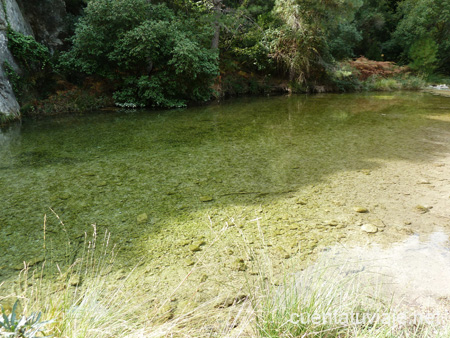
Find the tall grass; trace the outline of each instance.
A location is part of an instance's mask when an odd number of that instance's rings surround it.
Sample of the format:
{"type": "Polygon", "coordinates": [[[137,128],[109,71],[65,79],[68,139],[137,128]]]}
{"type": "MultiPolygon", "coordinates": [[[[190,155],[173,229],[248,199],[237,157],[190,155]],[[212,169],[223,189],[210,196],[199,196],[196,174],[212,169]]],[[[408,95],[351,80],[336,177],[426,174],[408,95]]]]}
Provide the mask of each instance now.
{"type": "MultiPolygon", "coordinates": [[[[54,323],[49,328],[49,333],[58,337],[123,337],[132,336],[138,330],[143,329],[144,317],[151,315],[151,309],[143,302],[135,302],[136,291],[128,286],[136,282],[133,269],[123,278],[117,280],[111,285],[112,268],[115,259],[114,248],[109,241],[110,235],[106,232],[103,238],[99,242],[95,228],[91,239],[85,236],[85,244],[81,256],[69,267],[63,269],[56,265],[59,274],[55,278],[43,278],[47,271],[53,271],[50,266],[52,262],[47,262],[39,269],[33,271],[26,266],[19,278],[21,288],[15,296],[20,299],[24,313],[42,312],[44,319],[54,319],[54,323]]],[[[140,285],[136,284],[138,291],[140,285]]]]}
{"type": "Polygon", "coordinates": [[[384,91],[407,90],[419,90],[425,88],[427,83],[422,77],[408,74],[410,75],[406,75],[395,77],[385,78],[374,76],[367,79],[363,84],[364,88],[369,91],[384,91]]]}
{"type": "MultiPolygon", "coordinates": [[[[57,337],[77,338],[86,337],[102,338],[111,337],[254,337],[263,338],[287,337],[357,337],[376,338],[409,337],[413,338],[450,337],[448,327],[418,321],[396,322],[386,322],[378,315],[383,314],[394,318],[398,310],[382,293],[383,283],[374,275],[362,273],[359,265],[352,262],[341,264],[325,259],[309,266],[300,272],[298,268],[300,262],[293,258],[280,277],[275,273],[274,262],[269,254],[259,222],[257,222],[262,250],[257,252],[248,244],[242,231],[244,247],[255,268],[247,277],[248,298],[223,307],[217,305],[218,299],[212,299],[192,308],[187,306],[175,315],[174,309],[168,306],[177,289],[167,294],[164,302],[154,302],[155,295],[146,292],[143,283],[144,279],[138,268],[131,268],[128,273],[118,272],[114,266],[116,248],[110,242],[110,236],[107,231],[99,240],[95,226],[92,236],[85,235],[85,245],[80,257],[66,269],[56,265],[58,272],[56,278],[45,278],[44,275],[49,267],[45,265],[33,271],[27,267],[20,274],[20,291],[0,298],[19,298],[23,313],[43,312],[43,320],[53,319],[45,333],[57,337]]],[[[200,260],[209,253],[211,246],[202,253],[200,260]]],[[[213,243],[219,240],[224,233],[220,232],[213,243]]],[[[185,283],[192,271],[179,284],[185,283]]]]}
{"type": "MultiPolygon", "coordinates": [[[[116,265],[116,247],[110,243],[110,234],[107,232],[99,239],[94,225],[92,236],[85,235],[83,250],[73,264],[64,268],[50,260],[45,262],[40,268],[33,270],[27,266],[21,271],[19,278],[19,289],[10,295],[0,296],[0,301],[19,299],[22,313],[42,312],[42,320],[54,320],[46,328],[45,334],[57,337],[76,338],[100,338],[113,337],[117,338],[146,337],[171,337],[175,336],[186,337],[221,336],[234,337],[241,336],[248,324],[246,320],[250,318],[251,306],[247,304],[231,311],[216,306],[218,299],[212,299],[193,308],[188,304],[178,310],[178,315],[174,318],[175,308],[170,304],[178,289],[198,267],[196,263],[192,269],[180,282],[178,287],[164,295],[157,295],[146,292],[144,273],[136,266],[127,273],[120,271],[116,265]],[[51,265],[56,265],[57,275],[53,277],[48,276],[56,269],[51,265]],[[160,302],[154,299],[164,297],[160,302]]],[[[211,245],[219,239],[222,233],[218,233],[216,239],[211,245]]]]}

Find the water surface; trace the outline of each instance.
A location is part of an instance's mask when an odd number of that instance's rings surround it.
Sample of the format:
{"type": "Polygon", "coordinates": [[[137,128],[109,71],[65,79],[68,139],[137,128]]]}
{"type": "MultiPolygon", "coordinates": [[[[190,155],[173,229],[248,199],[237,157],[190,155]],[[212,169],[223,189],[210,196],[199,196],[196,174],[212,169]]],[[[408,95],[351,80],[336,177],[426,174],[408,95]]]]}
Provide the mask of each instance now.
{"type": "MultiPolygon", "coordinates": [[[[270,224],[275,225],[295,217],[281,207],[302,196],[302,191],[331,179],[335,173],[376,170],[383,162],[396,161],[415,163],[435,161],[449,154],[449,144],[436,137],[450,132],[450,102],[447,98],[418,93],[397,93],[393,94],[357,94],[301,96],[240,99],[204,107],[167,111],[107,112],[24,122],[0,132],[0,277],[10,274],[25,260],[37,262],[43,258],[43,247],[50,248],[56,261],[71,261],[76,255],[85,231],[90,231],[95,223],[99,232],[108,229],[129,259],[146,254],[149,247],[163,246],[170,250],[172,241],[163,243],[159,235],[163,230],[174,234],[174,240],[189,239],[191,228],[200,233],[208,230],[207,216],[218,215],[217,222],[223,222],[253,212],[262,206],[278,206],[271,213],[270,224]],[[71,250],[63,249],[68,241],[72,243],[71,250]],[[148,217],[138,222],[138,216],[145,213],[148,217]],[[46,218],[44,237],[44,214],[46,218]],[[60,219],[54,216],[50,207],[60,219]]],[[[313,219],[324,207],[318,203],[301,217],[313,219]]],[[[304,232],[305,236],[316,229],[313,221],[304,232]]]]}

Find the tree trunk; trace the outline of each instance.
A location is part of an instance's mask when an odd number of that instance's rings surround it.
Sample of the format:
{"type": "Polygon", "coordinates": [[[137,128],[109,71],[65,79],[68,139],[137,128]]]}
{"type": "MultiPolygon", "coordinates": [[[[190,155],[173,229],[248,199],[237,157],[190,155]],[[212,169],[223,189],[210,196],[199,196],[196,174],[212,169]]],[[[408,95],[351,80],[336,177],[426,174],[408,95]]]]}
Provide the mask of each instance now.
{"type": "Polygon", "coordinates": [[[220,31],[220,25],[219,21],[221,13],[222,5],[222,0],[212,0],[213,5],[213,9],[215,13],[214,31],[214,35],[212,40],[211,47],[213,49],[218,49],[219,45],[220,31]]]}

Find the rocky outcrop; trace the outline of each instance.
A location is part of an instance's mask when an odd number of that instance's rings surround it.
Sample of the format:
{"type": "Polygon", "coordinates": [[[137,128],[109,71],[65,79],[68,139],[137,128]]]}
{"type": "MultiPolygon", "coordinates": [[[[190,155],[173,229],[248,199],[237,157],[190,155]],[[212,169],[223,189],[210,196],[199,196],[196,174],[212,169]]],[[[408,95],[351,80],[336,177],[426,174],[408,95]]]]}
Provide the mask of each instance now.
{"type": "Polygon", "coordinates": [[[66,36],[65,35],[67,27],[66,18],[66,5],[64,0],[42,0],[38,1],[22,0],[17,0],[26,21],[33,30],[36,41],[37,41],[47,46],[52,53],[63,45],[63,40],[66,36]]]}
{"type": "Polygon", "coordinates": [[[0,119],[14,119],[20,117],[20,107],[17,101],[10,83],[6,75],[3,65],[5,61],[17,71],[18,67],[8,49],[7,43],[6,30],[9,23],[12,29],[27,35],[32,35],[33,33],[31,28],[24,18],[16,0],[0,0],[1,4],[0,9],[0,119]]]}
{"type": "Polygon", "coordinates": [[[7,119],[14,119],[20,116],[20,107],[15,96],[10,82],[7,77],[3,64],[6,61],[14,69],[20,73],[20,70],[9,50],[7,44],[7,36],[6,31],[8,24],[12,29],[25,35],[29,35],[34,36],[37,41],[46,45],[53,52],[63,45],[63,40],[65,36],[66,25],[66,5],[64,0],[42,0],[38,1],[20,0],[0,0],[0,120],[7,119]]]}

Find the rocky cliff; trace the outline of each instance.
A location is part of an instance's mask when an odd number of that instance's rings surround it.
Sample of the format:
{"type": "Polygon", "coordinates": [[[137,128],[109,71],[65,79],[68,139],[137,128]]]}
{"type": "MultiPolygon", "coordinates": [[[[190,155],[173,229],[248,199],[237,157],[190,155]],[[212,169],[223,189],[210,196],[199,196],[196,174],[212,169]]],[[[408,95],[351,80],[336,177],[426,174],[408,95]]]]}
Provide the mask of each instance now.
{"type": "Polygon", "coordinates": [[[16,0],[1,0],[0,13],[0,119],[13,119],[19,117],[19,110],[20,108],[13,91],[11,84],[8,80],[5,72],[3,68],[3,64],[5,61],[18,71],[18,67],[13,58],[7,46],[7,42],[6,31],[8,22],[12,29],[27,35],[32,35],[33,33],[31,27],[24,18],[16,0]]]}
{"type": "Polygon", "coordinates": [[[64,33],[65,24],[64,19],[66,15],[66,9],[64,0],[45,0],[39,1],[17,0],[0,0],[0,120],[5,119],[14,119],[20,117],[20,107],[15,96],[10,82],[8,80],[3,65],[6,60],[16,71],[20,71],[12,55],[8,49],[6,31],[8,24],[14,30],[26,35],[30,35],[35,37],[37,41],[46,45],[53,51],[62,45],[62,37],[64,33]]]}

